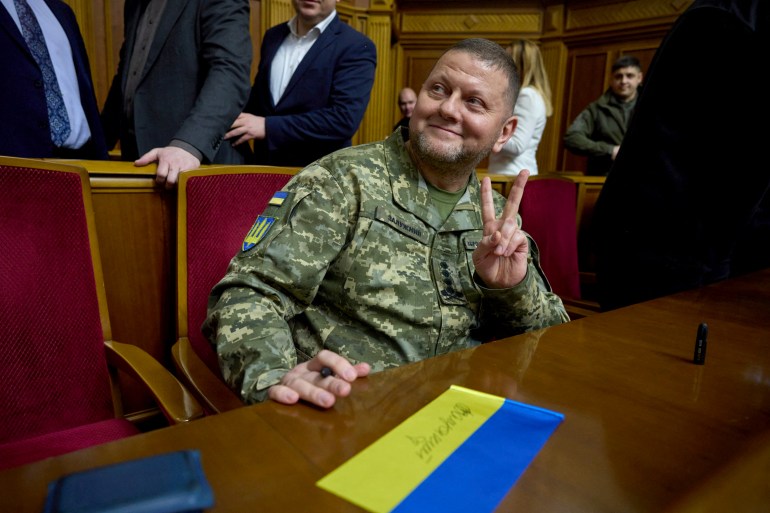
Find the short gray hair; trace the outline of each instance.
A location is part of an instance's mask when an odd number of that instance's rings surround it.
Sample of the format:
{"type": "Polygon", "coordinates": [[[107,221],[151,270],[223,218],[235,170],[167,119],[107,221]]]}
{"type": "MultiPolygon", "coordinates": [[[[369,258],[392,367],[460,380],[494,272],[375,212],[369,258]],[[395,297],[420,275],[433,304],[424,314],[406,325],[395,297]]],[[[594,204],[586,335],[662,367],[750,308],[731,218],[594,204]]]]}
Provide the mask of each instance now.
{"type": "Polygon", "coordinates": [[[477,58],[485,64],[500,70],[506,75],[510,86],[507,90],[509,94],[511,115],[517,100],[521,83],[520,74],[510,54],[499,44],[489,40],[481,38],[470,38],[459,41],[446,50],[444,54],[454,51],[467,53],[477,58]]]}

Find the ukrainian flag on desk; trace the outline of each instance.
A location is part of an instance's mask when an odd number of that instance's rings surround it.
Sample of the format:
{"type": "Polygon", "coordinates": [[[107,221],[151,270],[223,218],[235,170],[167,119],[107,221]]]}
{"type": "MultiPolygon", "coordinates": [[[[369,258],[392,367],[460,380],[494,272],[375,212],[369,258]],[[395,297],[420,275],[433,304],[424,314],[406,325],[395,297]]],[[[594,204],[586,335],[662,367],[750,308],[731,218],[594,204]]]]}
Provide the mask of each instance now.
{"type": "Polygon", "coordinates": [[[564,418],[562,414],[453,385],[450,389],[357,455],[320,480],[318,486],[374,513],[423,513],[428,511],[478,513],[493,511],[564,418]]]}

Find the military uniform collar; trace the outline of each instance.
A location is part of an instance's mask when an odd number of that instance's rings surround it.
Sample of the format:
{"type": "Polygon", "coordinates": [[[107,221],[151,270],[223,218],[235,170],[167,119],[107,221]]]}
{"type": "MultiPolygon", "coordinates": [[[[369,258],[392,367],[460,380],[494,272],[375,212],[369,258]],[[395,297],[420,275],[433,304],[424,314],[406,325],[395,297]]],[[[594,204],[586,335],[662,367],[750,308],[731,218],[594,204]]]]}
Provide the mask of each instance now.
{"type": "Polygon", "coordinates": [[[402,208],[409,211],[435,229],[444,231],[458,229],[466,229],[470,225],[479,226],[481,218],[480,207],[480,187],[479,182],[475,174],[469,177],[469,184],[464,195],[460,199],[448,219],[444,222],[430,198],[427,186],[424,179],[414,164],[406,148],[404,139],[408,136],[408,127],[403,127],[393,132],[385,141],[385,156],[394,202],[402,208]]]}

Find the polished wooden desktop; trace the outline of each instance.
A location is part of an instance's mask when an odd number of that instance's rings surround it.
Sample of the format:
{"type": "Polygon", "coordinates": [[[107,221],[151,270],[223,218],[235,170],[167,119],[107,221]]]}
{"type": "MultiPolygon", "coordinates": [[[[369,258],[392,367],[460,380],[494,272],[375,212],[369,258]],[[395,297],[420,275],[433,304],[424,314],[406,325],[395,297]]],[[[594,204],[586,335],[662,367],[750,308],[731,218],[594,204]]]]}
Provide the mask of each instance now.
{"type": "Polygon", "coordinates": [[[319,511],[354,512],[363,510],[315,486],[315,482],[420,409],[453,383],[564,413],[566,417],[495,511],[502,512],[741,512],[766,511],[770,502],[770,270],[609,312],[384,372],[355,383],[353,394],[326,412],[304,405],[289,407],[269,402],[145,434],[0,473],[1,510],[19,512],[41,512],[48,482],[69,472],[171,450],[200,448],[204,468],[216,496],[215,512],[270,511],[319,511]],[[705,365],[693,364],[695,336],[700,322],[708,323],[709,333],[705,365]]]}

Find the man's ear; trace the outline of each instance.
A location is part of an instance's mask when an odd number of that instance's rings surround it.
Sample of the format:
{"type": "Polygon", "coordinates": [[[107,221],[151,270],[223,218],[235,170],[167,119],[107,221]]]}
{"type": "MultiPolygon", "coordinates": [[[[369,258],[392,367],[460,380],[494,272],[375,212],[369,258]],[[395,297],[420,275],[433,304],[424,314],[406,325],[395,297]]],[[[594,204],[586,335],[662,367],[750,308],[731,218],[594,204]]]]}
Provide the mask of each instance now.
{"type": "Polygon", "coordinates": [[[507,141],[508,141],[513,134],[517,125],[518,119],[514,116],[512,116],[506,120],[501,130],[500,135],[495,143],[492,148],[492,152],[495,153],[499,152],[507,141]]]}

